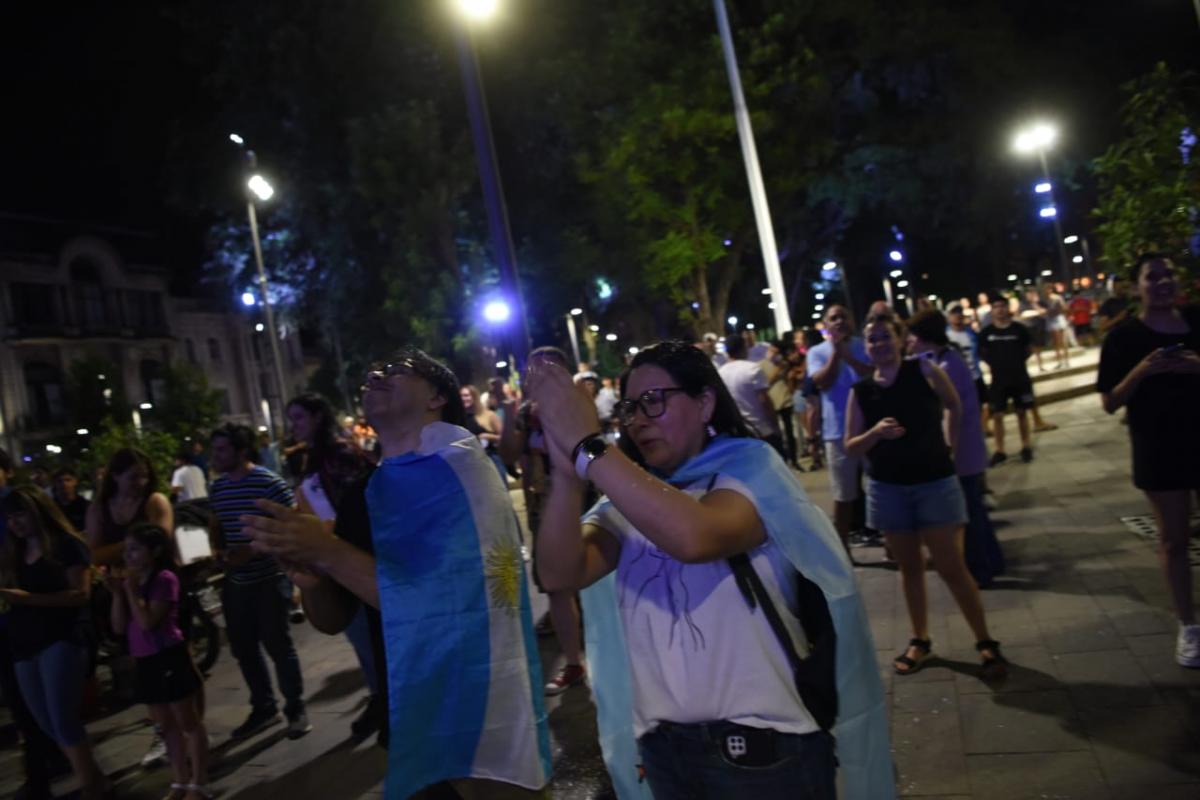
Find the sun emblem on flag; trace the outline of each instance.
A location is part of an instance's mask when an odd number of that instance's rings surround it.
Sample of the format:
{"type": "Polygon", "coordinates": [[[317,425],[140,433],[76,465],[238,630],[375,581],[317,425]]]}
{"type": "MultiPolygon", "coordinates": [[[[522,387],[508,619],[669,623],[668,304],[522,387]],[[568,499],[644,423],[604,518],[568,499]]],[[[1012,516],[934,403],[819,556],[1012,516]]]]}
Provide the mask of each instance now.
{"type": "Polygon", "coordinates": [[[485,575],[487,579],[492,604],[515,614],[519,608],[523,560],[518,545],[513,542],[499,542],[492,547],[485,557],[485,575]]]}

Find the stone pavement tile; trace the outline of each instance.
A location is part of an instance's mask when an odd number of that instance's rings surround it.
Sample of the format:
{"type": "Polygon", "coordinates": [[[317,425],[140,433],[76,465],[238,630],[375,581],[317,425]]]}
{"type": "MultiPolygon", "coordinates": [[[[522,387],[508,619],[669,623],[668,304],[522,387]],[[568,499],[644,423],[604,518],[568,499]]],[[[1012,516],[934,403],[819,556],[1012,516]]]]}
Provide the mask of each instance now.
{"type": "Polygon", "coordinates": [[[1052,654],[1109,650],[1123,646],[1123,639],[1113,624],[1104,615],[1067,619],[1039,620],[1045,645],[1052,654]]]}
{"type": "MultiPolygon", "coordinates": [[[[1152,790],[1153,800],[1195,800],[1200,797],[1200,782],[1182,784],[1155,785],[1152,790]]],[[[1148,791],[1144,785],[1123,785],[1109,785],[1110,800],[1147,800],[1148,791]]]]}
{"type": "Polygon", "coordinates": [[[958,656],[963,663],[970,665],[970,670],[965,669],[955,674],[956,688],[960,694],[984,694],[1022,692],[1059,689],[1063,687],[1059,674],[1057,659],[1043,645],[1010,647],[1007,640],[1001,639],[1004,653],[1010,664],[1008,677],[1004,681],[995,683],[984,682],[977,674],[978,655],[972,650],[963,650],[958,656]]]}
{"type": "Polygon", "coordinates": [[[1025,594],[1030,609],[1039,621],[1051,621],[1063,619],[1072,620],[1091,618],[1100,618],[1102,610],[1087,588],[1080,581],[1058,581],[1044,589],[1034,589],[1025,594]]]}
{"type": "Polygon", "coordinates": [[[897,785],[902,796],[948,795],[969,794],[965,757],[963,753],[958,715],[952,712],[935,715],[924,713],[893,713],[892,728],[892,742],[898,777],[897,785]]]}
{"type": "Polygon", "coordinates": [[[1165,706],[1132,710],[1120,708],[1090,708],[1081,712],[1082,722],[1109,784],[1135,784],[1150,785],[1195,782],[1200,781],[1200,741],[1178,716],[1165,706]]]}
{"type": "Polygon", "coordinates": [[[1059,672],[1067,689],[1079,709],[1114,707],[1138,708],[1163,704],[1163,699],[1134,657],[1126,648],[1120,650],[1062,654],[1057,657],[1059,672]]]}
{"type": "MultiPolygon", "coordinates": [[[[993,593],[984,593],[984,602],[988,629],[993,638],[999,641],[1007,648],[1011,646],[1017,647],[1042,645],[1042,630],[1032,612],[1026,608],[994,609],[991,603],[993,593]]],[[[965,620],[959,613],[947,618],[948,644],[957,650],[973,651],[976,639],[965,620]]]]}
{"type": "Polygon", "coordinates": [[[1110,613],[1109,618],[1113,625],[1123,637],[1134,637],[1155,634],[1174,633],[1176,624],[1169,614],[1161,610],[1148,608],[1141,611],[1110,613]]]}
{"type": "Polygon", "coordinates": [[[992,753],[1029,753],[1086,750],[1089,746],[1070,698],[1065,690],[961,695],[959,701],[965,751],[969,754],[992,753]]]}
{"type": "Polygon", "coordinates": [[[957,694],[953,685],[948,682],[924,683],[910,683],[898,678],[894,685],[892,697],[893,710],[896,715],[923,715],[938,716],[957,713],[957,694]]]}
{"type": "Polygon", "coordinates": [[[1014,754],[979,754],[966,757],[973,800],[1013,800],[1017,798],[1054,798],[1058,800],[1104,800],[1110,797],[1094,753],[1088,751],[1073,752],[1014,754]]]}

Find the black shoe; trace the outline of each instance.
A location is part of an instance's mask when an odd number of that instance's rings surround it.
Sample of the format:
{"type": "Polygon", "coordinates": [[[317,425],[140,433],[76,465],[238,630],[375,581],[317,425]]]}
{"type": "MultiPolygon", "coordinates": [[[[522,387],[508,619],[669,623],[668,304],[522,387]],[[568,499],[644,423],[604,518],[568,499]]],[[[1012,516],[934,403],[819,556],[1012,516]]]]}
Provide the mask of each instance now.
{"type": "Polygon", "coordinates": [[[996,451],[990,460],[990,466],[994,467],[1006,461],[1007,460],[1007,456],[1004,452],[996,451]]]}
{"type": "Polygon", "coordinates": [[[386,710],[381,698],[377,695],[371,695],[367,704],[363,711],[351,724],[352,737],[357,741],[364,741],[372,734],[381,729],[386,710]]]}
{"type": "Polygon", "coordinates": [[[1033,459],[1033,452],[1031,448],[1026,447],[1020,451],[1020,457],[1023,463],[1030,463],[1033,459]]]}
{"type": "Polygon", "coordinates": [[[289,740],[295,740],[303,737],[313,730],[313,727],[304,711],[300,711],[299,713],[288,716],[286,735],[289,740]]]}
{"type": "Polygon", "coordinates": [[[281,719],[279,712],[275,709],[254,709],[245,721],[231,732],[231,739],[236,740],[245,739],[269,727],[279,723],[281,719]]]}
{"type": "Polygon", "coordinates": [[[306,620],[306,614],[302,608],[295,608],[289,612],[289,619],[291,623],[296,625],[303,624],[306,620]]]}

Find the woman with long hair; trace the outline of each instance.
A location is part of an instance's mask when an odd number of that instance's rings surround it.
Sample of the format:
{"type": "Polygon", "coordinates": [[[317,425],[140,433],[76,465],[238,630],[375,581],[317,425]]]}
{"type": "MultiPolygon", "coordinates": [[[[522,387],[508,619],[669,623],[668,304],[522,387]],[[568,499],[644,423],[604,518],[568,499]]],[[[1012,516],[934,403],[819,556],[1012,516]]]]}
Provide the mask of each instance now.
{"type": "Polygon", "coordinates": [[[640,350],[621,382],[617,414],[622,426],[619,449],[606,445],[594,403],[576,388],[566,370],[550,361],[532,365],[529,384],[545,431],[553,475],[536,546],[544,584],[555,591],[583,590],[590,658],[604,752],[614,781],[632,796],[645,790],[631,783],[639,761],[655,798],[834,798],[837,759],[844,767],[850,796],[890,798],[894,792],[878,672],[851,566],[828,519],[809,502],[793,473],[769,445],[751,436],[732,396],[706,354],[685,341],[669,341],[640,350]],[[822,655],[830,658],[828,680],[805,684],[800,675],[822,655]],[[836,663],[833,643],[800,621],[814,612],[836,631],[836,663]],[[578,511],[589,481],[606,497],[579,520],[578,511]],[[837,758],[829,730],[839,717],[837,758]]]}
{"type": "Polygon", "coordinates": [[[121,566],[124,559],[124,542],[127,531],[135,523],[148,522],[158,526],[173,536],[174,529],[173,510],[167,497],[156,490],[158,483],[156,470],[149,456],[139,449],[128,447],[115,451],[107,463],[97,497],[88,509],[86,520],[86,535],[96,564],[104,566],[121,566]]]}
{"type": "Polygon", "coordinates": [[[178,618],[180,583],[173,571],[174,556],[172,539],[164,530],[150,523],[137,523],[130,527],[125,542],[125,574],[109,572],[108,582],[115,599],[111,611],[111,624],[115,630],[126,632],[136,665],[138,699],[145,704],[164,741],[173,776],[170,791],[163,800],[205,800],[214,796],[207,786],[208,743],[207,734],[198,705],[201,678],[191,658],[178,618]]]}
{"type": "Polygon", "coordinates": [[[468,384],[459,389],[466,414],[466,428],[479,439],[486,453],[497,469],[505,486],[509,485],[507,471],[499,454],[498,449],[504,426],[499,415],[482,402],[481,394],[475,386],[468,384]]]}
{"type": "MultiPolygon", "coordinates": [[[[364,453],[351,441],[338,436],[336,420],[332,407],[326,399],[316,393],[306,393],[293,398],[286,407],[286,414],[299,451],[303,456],[297,495],[299,508],[318,517],[332,527],[351,486],[369,474],[372,468],[364,453]]],[[[386,710],[366,613],[361,606],[345,630],[365,677],[370,697],[364,710],[351,724],[352,735],[360,741],[381,728],[385,721],[386,710]]]]}
{"type": "Polygon", "coordinates": [[[976,638],[976,648],[982,659],[982,674],[985,679],[998,679],[1006,675],[1006,663],[998,643],[989,634],[979,589],[966,566],[963,554],[964,526],[968,518],[962,489],[955,475],[955,459],[961,429],[962,409],[960,398],[945,372],[929,358],[903,358],[904,327],[893,317],[871,317],[864,331],[868,356],[875,371],[854,385],[847,406],[845,445],[847,452],[865,456],[867,483],[867,524],[884,534],[889,550],[900,567],[913,636],[907,648],[892,661],[896,675],[909,675],[918,671],[931,653],[925,580],[926,564],[922,546],[928,549],[937,571],[954,598],[976,638]]]}
{"type": "Polygon", "coordinates": [[[1196,624],[1189,553],[1191,495],[1200,489],[1200,460],[1195,456],[1200,444],[1200,342],[1200,307],[1178,305],[1179,287],[1174,264],[1166,255],[1154,253],[1141,256],[1133,269],[1141,302],[1136,316],[1130,316],[1107,333],[1102,347],[1097,388],[1101,392],[1104,410],[1110,414],[1127,405],[1129,434],[1132,446],[1132,475],[1134,485],[1144,492],[1152,508],[1158,529],[1160,560],[1179,622],[1175,658],[1182,667],[1200,668],[1200,625],[1196,624]]]}
{"type": "Polygon", "coordinates": [[[91,557],[87,546],[49,496],[32,485],[15,488],[0,505],[6,517],[7,533],[0,555],[0,596],[11,605],[8,617],[10,644],[22,697],[41,729],[61,747],[81,785],[82,800],[94,800],[106,796],[108,784],[93,755],[81,717],[83,689],[87,671],[91,557]]]}

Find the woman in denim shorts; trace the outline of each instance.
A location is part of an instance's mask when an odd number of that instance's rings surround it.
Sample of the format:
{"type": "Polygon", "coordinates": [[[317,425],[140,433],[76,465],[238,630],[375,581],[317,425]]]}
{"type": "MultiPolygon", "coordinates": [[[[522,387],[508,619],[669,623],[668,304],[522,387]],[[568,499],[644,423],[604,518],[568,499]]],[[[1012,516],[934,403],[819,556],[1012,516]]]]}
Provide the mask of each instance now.
{"type": "Polygon", "coordinates": [[[903,358],[904,330],[895,319],[872,318],[865,329],[867,353],[876,370],[854,386],[848,402],[845,447],[849,454],[866,456],[868,525],[882,532],[900,568],[913,632],[908,648],[893,660],[896,674],[907,675],[916,672],[931,655],[922,543],[929,550],[934,566],[952,594],[976,638],[985,679],[999,679],[1006,673],[1006,661],[988,631],[979,590],[964,561],[963,540],[967,511],[962,491],[956,477],[954,456],[961,424],[961,402],[948,376],[930,358],[903,358]]]}

